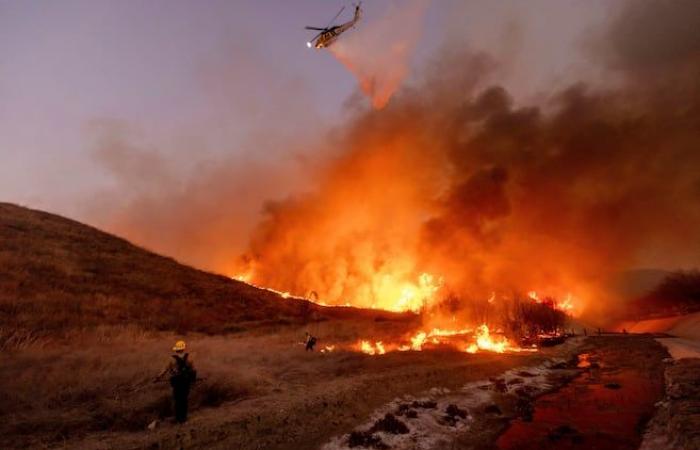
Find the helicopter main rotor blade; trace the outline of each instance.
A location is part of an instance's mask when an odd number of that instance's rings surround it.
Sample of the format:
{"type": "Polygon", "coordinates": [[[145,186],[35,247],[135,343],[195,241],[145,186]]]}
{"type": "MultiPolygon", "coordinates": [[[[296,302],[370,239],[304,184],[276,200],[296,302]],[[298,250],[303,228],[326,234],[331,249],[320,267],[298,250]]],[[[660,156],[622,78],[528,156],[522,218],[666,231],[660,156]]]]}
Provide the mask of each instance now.
{"type": "Polygon", "coordinates": [[[326,31],[326,29],[325,28],[321,28],[315,27],[306,26],[305,29],[310,30],[322,31],[326,31]]]}
{"type": "Polygon", "coordinates": [[[326,28],[330,27],[330,26],[338,17],[343,11],[345,8],[345,6],[343,6],[337,14],[331,19],[326,27],[326,28]]]}

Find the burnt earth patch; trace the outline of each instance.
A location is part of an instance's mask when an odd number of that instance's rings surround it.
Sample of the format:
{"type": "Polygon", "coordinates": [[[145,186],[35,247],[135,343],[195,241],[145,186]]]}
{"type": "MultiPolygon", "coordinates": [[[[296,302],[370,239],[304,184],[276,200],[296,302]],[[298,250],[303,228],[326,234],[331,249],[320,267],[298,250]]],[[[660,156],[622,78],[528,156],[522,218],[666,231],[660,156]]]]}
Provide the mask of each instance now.
{"type": "Polygon", "coordinates": [[[361,447],[368,448],[372,448],[384,450],[389,448],[381,439],[381,438],[367,431],[363,432],[353,431],[350,435],[348,439],[348,446],[351,448],[361,447]]]}
{"type": "Polygon", "coordinates": [[[409,430],[405,423],[396,418],[393,414],[387,413],[383,418],[379,420],[370,428],[369,432],[372,433],[379,431],[386,432],[392,434],[407,434],[409,430]]]}
{"type": "Polygon", "coordinates": [[[467,411],[464,410],[453,404],[449,404],[446,409],[446,413],[441,422],[446,425],[452,426],[456,426],[458,422],[467,418],[467,411]]]}

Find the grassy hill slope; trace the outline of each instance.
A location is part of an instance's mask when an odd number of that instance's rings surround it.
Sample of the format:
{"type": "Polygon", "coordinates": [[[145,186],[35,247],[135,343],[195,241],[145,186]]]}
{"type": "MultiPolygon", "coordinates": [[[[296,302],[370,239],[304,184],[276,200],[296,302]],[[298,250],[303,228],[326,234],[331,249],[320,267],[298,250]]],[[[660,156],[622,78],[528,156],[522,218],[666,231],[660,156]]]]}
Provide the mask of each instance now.
{"type": "Polygon", "coordinates": [[[192,268],[134,245],[125,240],[72,220],[55,215],[0,202],[0,336],[8,336],[23,330],[43,334],[61,333],[71,329],[105,325],[137,324],[148,329],[216,333],[237,330],[263,324],[284,323],[297,320],[320,307],[296,299],[284,299],[273,293],[231,279],[192,268]]]}

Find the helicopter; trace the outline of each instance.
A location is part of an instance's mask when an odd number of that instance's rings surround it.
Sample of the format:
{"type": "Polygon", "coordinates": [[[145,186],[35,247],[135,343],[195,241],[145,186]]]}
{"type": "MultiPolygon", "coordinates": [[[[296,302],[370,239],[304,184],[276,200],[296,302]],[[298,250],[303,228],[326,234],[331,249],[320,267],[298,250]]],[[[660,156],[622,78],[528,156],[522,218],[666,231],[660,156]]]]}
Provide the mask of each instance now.
{"type": "Polygon", "coordinates": [[[330,26],[330,24],[334,22],[343,11],[345,6],[331,19],[328,25],[324,28],[306,26],[305,29],[310,30],[319,31],[319,33],[307,42],[307,47],[319,49],[326,48],[336,41],[339,36],[350,28],[353,28],[360,18],[362,10],[361,11],[360,3],[355,6],[355,11],[353,19],[343,24],[330,26]]]}

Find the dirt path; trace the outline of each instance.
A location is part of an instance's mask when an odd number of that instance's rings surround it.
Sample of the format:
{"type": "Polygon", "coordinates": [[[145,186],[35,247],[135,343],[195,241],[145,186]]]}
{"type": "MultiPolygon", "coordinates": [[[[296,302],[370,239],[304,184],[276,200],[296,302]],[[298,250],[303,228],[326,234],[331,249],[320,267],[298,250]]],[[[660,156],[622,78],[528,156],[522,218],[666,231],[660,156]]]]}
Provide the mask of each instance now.
{"type": "Polygon", "coordinates": [[[700,449],[700,360],[698,351],[700,347],[697,340],[673,339],[656,339],[666,347],[674,360],[668,360],[665,373],[666,395],[647,429],[640,450],[673,450],[700,449]]]}

